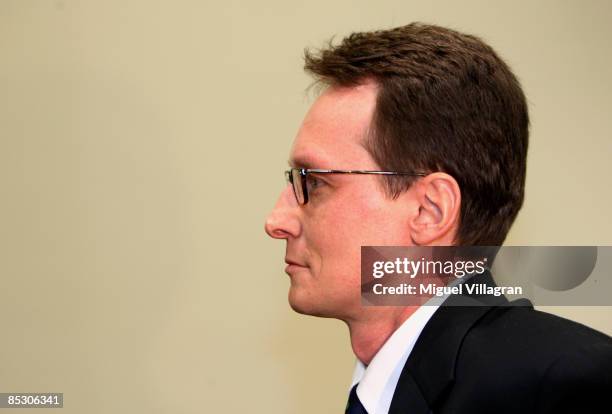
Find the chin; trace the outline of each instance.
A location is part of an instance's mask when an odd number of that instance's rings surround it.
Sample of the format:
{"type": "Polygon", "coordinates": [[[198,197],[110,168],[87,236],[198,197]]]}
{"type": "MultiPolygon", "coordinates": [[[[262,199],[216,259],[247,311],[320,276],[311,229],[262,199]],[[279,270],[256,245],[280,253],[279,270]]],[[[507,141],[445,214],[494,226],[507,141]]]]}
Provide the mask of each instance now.
{"type": "Polygon", "coordinates": [[[312,301],[312,298],[307,295],[301,295],[292,288],[290,290],[288,299],[290,307],[296,312],[305,315],[327,318],[333,318],[342,319],[340,315],[332,309],[329,309],[321,304],[312,301]]]}
{"type": "Polygon", "coordinates": [[[306,315],[311,315],[316,316],[315,311],[316,307],[305,298],[297,293],[296,293],[294,288],[290,288],[288,297],[288,301],[290,306],[295,312],[306,315]]]}

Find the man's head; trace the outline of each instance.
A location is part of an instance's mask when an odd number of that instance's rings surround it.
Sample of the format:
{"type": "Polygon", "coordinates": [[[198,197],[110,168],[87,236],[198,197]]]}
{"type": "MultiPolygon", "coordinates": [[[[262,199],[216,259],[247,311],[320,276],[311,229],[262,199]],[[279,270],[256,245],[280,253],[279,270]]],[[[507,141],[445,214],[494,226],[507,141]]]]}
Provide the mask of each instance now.
{"type": "Polygon", "coordinates": [[[502,243],[523,201],[528,133],[528,115],[524,96],[515,77],[491,49],[477,38],[434,26],[413,24],[392,30],[352,34],[340,44],[314,54],[306,52],[306,69],[328,87],[312,106],[303,123],[292,148],[291,167],[352,170],[374,170],[427,173],[427,177],[326,174],[309,174],[310,199],[306,205],[299,205],[290,186],[285,189],[266,223],[266,230],[272,237],[287,239],[288,272],[291,277],[290,303],[299,312],[350,319],[359,311],[359,258],[361,245],[448,245],[452,244],[497,245],[502,243]]]}

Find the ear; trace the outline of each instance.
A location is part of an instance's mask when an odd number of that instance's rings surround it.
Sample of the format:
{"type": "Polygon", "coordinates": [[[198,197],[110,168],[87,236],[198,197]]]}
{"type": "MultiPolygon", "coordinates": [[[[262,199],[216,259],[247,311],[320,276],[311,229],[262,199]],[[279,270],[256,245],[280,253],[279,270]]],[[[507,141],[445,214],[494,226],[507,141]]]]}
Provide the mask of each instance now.
{"type": "Polygon", "coordinates": [[[418,207],[418,211],[409,221],[410,230],[413,242],[417,245],[454,245],[460,221],[461,194],[459,186],[454,178],[446,173],[436,172],[425,177],[415,183],[415,194],[418,207]]]}

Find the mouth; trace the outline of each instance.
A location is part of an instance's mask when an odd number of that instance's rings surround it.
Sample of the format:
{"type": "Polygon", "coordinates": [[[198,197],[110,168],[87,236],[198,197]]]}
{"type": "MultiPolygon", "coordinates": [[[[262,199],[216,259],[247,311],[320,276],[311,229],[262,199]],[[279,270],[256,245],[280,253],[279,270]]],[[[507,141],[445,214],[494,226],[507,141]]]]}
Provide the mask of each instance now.
{"type": "Polygon", "coordinates": [[[293,270],[293,272],[307,267],[307,266],[303,264],[290,259],[285,259],[285,262],[287,265],[285,269],[285,273],[290,274],[293,270]]]}

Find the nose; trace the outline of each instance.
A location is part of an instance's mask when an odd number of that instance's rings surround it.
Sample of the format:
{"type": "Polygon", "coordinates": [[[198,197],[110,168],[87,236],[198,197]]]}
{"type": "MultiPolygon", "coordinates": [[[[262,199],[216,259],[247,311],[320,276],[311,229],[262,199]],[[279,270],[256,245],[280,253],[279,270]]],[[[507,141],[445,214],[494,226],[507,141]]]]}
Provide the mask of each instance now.
{"type": "Polygon", "coordinates": [[[293,191],[289,184],[281,193],[271,213],[267,217],[265,223],[265,232],[271,237],[277,239],[287,239],[291,237],[296,238],[301,234],[301,225],[299,217],[299,206],[292,191],[293,191]]]}

